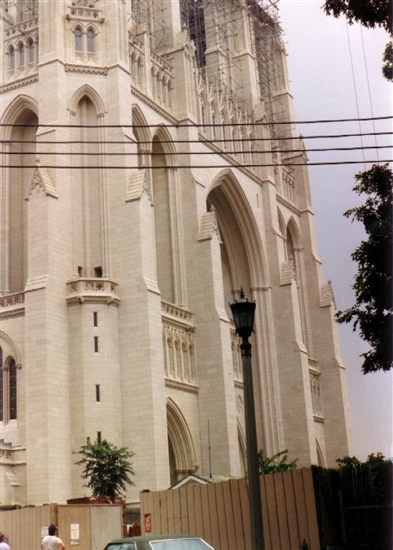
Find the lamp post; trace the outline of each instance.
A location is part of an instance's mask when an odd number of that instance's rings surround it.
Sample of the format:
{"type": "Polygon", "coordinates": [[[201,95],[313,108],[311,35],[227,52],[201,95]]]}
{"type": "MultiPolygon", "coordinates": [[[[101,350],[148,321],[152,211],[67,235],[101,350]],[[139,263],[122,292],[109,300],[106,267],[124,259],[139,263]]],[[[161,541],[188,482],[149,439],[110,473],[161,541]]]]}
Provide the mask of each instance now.
{"type": "Polygon", "coordinates": [[[251,355],[251,345],[248,340],[253,330],[255,307],[255,302],[250,302],[246,299],[242,288],[241,288],[239,300],[230,305],[232,312],[237,334],[242,338],[241,350],[243,373],[246,435],[247,455],[248,485],[249,505],[250,510],[251,550],[264,550],[262,519],[262,512],[257,443],[257,439],[253,385],[251,355]]]}

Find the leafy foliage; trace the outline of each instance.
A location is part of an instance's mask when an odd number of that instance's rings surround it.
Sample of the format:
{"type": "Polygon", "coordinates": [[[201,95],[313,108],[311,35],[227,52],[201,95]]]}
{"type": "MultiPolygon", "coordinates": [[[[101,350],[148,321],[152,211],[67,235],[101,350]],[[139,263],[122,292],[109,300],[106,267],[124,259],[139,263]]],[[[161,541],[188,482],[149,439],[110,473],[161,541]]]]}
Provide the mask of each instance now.
{"type": "Polygon", "coordinates": [[[332,15],[337,18],[341,15],[345,15],[349,23],[358,22],[364,26],[370,28],[381,27],[385,29],[388,33],[392,33],[392,19],[393,15],[392,4],[392,0],[326,0],[323,9],[328,15],[332,15]]]}
{"type": "Polygon", "coordinates": [[[371,349],[363,354],[364,360],[362,367],[363,374],[380,370],[387,371],[393,367],[392,332],[393,309],[392,298],[392,236],[393,172],[386,166],[375,165],[369,170],[355,175],[357,182],[353,190],[360,195],[364,193],[368,196],[365,203],[361,206],[350,209],[344,215],[358,221],[363,222],[369,240],[362,241],[353,253],[351,258],[359,264],[353,287],[355,294],[355,304],[347,310],[337,312],[336,318],[339,323],[348,323],[353,322],[353,330],[359,329],[360,337],[371,345],[371,349]]]}
{"type": "Polygon", "coordinates": [[[390,81],[393,82],[393,43],[391,40],[387,45],[384,52],[383,59],[383,63],[382,72],[385,78],[390,81]]]}
{"type": "MultiPolygon", "coordinates": [[[[384,29],[392,36],[393,30],[392,26],[393,12],[393,0],[326,0],[323,9],[328,15],[332,15],[337,18],[341,15],[345,16],[350,24],[357,22],[365,27],[370,28],[380,27],[384,29]]],[[[392,42],[388,42],[383,57],[383,66],[382,73],[389,81],[393,81],[392,63],[393,59],[393,47],[392,42]]]]}
{"type": "Polygon", "coordinates": [[[100,441],[96,440],[93,444],[88,437],[86,442],[76,454],[80,454],[83,458],[76,462],[77,465],[83,465],[84,467],[81,477],[89,480],[85,486],[91,488],[94,497],[103,496],[110,498],[113,501],[119,494],[121,489],[126,490],[126,484],[135,485],[129,476],[136,475],[129,460],[135,454],[124,448],[118,448],[104,439],[100,441]]]}
{"type": "Polygon", "coordinates": [[[289,463],[287,462],[288,458],[288,450],[281,451],[271,457],[265,456],[264,451],[260,450],[258,453],[259,471],[259,475],[265,475],[273,473],[282,472],[293,469],[297,467],[296,463],[298,459],[296,459],[289,463]]]}

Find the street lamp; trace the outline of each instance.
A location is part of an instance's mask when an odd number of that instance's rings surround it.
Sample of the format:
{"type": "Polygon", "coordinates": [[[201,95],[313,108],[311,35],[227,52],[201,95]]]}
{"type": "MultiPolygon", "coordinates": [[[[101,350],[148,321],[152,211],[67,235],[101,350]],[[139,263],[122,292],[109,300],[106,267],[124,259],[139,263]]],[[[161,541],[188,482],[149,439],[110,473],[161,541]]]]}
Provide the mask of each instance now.
{"type": "Polygon", "coordinates": [[[246,435],[247,455],[248,485],[249,505],[250,510],[251,550],[264,550],[262,519],[262,512],[257,444],[257,439],[253,385],[251,357],[251,345],[248,340],[253,330],[255,307],[255,302],[249,302],[245,297],[243,289],[241,288],[239,300],[230,305],[233,316],[237,334],[242,338],[241,350],[243,373],[246,435]]]}

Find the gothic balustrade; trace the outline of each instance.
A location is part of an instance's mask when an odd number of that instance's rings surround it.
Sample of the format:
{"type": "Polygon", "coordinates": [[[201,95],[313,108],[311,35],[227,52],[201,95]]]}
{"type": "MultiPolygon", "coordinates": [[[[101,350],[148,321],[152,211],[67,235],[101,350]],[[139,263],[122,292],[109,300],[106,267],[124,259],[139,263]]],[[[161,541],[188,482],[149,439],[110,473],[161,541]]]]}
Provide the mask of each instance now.
{"type": "Polygon", "coordinates": [[[78,304],[89,303],[105,303],[109,305],[119,306],[120,300],[116,293],[118,284],[109,278],[102,278],[76,278],[67,282],[68,291],[68,295],[66,299],[69,306],[78,304]]]}
{"type": "Polygon", "coordinates": [[[197,377],[195,361],[195,328],[193,324],[193,316],[188,310],[167,302],[161,301],[162,323],[162,331],[165,372],[167,383],[176,382],[184,385],[178,387],[181,389],[190,389],[195,388],[197,383],[197,377]]]}

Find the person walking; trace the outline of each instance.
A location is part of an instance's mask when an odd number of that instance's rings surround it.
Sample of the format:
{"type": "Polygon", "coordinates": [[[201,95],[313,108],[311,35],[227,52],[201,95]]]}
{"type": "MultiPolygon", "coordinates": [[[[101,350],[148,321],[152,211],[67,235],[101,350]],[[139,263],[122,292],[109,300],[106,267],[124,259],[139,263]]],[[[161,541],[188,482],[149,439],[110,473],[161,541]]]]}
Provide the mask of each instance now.
{"type": "Polygon", "coordinates": [[[63,542],[56,534],[58,531],[57,527],[52,523],[48,528],[48,534],[42,540],[42,550],[65,550],[65,546],[63,542]]]}
{"type": "Polygon", "coordinates": [[[0,550],[11,550],[10,547],[6,541],[5,543],[5,536],[1,531],[0,533],[0,550]]]}

